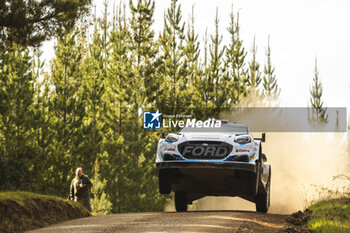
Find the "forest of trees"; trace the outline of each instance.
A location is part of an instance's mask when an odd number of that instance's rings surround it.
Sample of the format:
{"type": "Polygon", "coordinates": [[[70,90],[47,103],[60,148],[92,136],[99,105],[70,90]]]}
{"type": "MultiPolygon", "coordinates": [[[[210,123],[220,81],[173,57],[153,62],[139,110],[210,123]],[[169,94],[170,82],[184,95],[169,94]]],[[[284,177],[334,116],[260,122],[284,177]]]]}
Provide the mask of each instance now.
{"type": "MultiPolygon", "coordinates": [[[[65,23],[55,25],[52,35],[57,39],[54,58],[50,61],[50,71],[44,72],[40,49],[36,45],[47,38],[35,33],[29,33],[24,42],[15,38],[18,33],[13,34],[1,24],[0,63],[0,190],[24,190],[64,197],[68,195],[70,181],[74,176],[74,170],[80,165],[92,179],[94,197],[92,201],[95,211],[103,213],[115,212],[160,211],[170,197],[159,194],[154,158],[160,130],[143,130],[142,110],[156,110],[169,114],[190,114],[199,120],[218,116],[220,109],[234,107],[250,94],[266,99],[278,97],[280,91],[274,71],[270,40],[259,51],[266,54],[266,64],[260,65],[255,57],[259,50],[254,42],[250,48],[245,48],[240,33],[239,13],[232,9],[226,33],[230,35],[229,45],[222,44],[222,33],[219,29],[218,10],[213,20],[215,31],[205,34],[202,41],[194,28],[194,13],[187,24],[182,18],[181,6],[176,0],[172,0],[164,16],[164,28],[158,35],[153,29],[155,3],[151,0],[131,1],[126,4],[120,3],[112,12],[113,18],[108,18],[108,10],[112,8],[106,3],[102,18],[92,15],[79,14],[74,26],[65,23]]],[[[86,5],[76,7],[85,10],[86,5]]]]}

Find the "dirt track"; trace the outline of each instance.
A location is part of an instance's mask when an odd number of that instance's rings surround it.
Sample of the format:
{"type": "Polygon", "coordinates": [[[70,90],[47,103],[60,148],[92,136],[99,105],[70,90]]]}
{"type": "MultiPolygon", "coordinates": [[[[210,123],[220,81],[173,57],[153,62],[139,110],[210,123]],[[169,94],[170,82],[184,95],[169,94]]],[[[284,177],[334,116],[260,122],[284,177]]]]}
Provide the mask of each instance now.
{"type": "Polygon", "coordinates": [[[217,233],[222,232],[264,232],[268,233],[275,232],[279,232],[288,226],[285,220],[286,215],[268,214],[264,214],[246,211],[195,211],[197,212],[175,213],[177,212],[153,213],[138,213],[118,214],[103,216],[96,216],[69,221],[46,228],[39,229],[31,232],[33,233],[50,232],[67,232],[71,233],[78,232],[129,232],[213,232],[217,233]]]}

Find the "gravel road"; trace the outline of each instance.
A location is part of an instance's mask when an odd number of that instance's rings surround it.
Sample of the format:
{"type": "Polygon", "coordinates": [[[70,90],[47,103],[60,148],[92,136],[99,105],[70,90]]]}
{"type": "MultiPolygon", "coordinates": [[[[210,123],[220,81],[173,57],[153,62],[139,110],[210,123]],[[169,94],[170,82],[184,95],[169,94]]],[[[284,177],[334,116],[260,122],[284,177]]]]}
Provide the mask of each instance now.
{"type": "Polygon", "coordinates": [[[104,232],[108,233],[119,232],[196,232],[213,232],[217,233],[226,232],[257,232],[268,233],[279,232],[288,226],[285,221],[286,215],[270,214],[264,214],[247,211],[195,211],[186,213],[168,212],[144,213],[137,213],[117,214],[101,216],[96,216],[78,219],[57,224],[47,228],[30,231],[32,233],[55,232],[67,232],[71,233],[92,232],[104,232]]]}

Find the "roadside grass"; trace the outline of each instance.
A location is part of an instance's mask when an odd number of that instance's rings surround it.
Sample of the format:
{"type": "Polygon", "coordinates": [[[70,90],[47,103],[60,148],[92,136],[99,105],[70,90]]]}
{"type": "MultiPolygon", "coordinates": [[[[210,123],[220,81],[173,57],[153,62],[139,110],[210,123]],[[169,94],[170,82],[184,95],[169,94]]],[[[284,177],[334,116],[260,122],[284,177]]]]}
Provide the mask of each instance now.
{"type": "Polygon", "coordinates": [[[312,212],[309,220],[307,225],[309,229],[313,230],[315,232],[329,233],[346,232],[350,232],[350,198],[341,198],[337,199],[322,200],[308,207],[312,212]]]}
{"type": "Polygon", "coordinates": [[[56,223],[68,220],[82,217],[86,217],[91,215],[85,208],[78,203],[70,201],[57,197],[37,194],[26,192],[0,192],[0,232],[21,232],[47,226],[56,223]]]}

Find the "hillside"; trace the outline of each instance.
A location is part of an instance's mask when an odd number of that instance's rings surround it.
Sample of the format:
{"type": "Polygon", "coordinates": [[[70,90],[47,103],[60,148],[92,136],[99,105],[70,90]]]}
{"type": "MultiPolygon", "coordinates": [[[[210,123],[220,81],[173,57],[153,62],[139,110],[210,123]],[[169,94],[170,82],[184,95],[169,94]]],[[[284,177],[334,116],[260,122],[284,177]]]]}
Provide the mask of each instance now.
{"type": "Polygon", "coordinates": [[[77,203],[56,197],[36,194],[25,192],[0,192],[0,232],[20,232],[50,225],[56,223],[72,219],[90,216],[90,214],[84,207],[77,203]]]}

